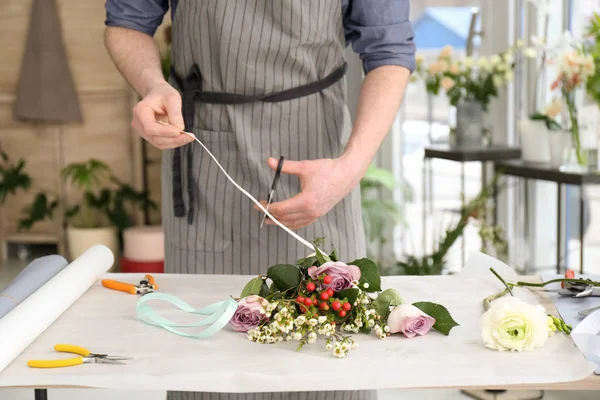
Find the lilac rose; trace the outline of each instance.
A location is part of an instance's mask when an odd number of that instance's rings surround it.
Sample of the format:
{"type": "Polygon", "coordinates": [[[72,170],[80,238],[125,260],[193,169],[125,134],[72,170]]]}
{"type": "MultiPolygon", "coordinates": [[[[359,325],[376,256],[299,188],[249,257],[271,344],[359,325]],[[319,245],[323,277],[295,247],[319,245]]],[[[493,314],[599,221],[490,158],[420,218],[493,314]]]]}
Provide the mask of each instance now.
{"type": "Polygon", "coordinates": [[[435,319],[424,313],[418,308],[410,304],[401,304],[393,309],[389,314],[387,324],[390,330],[390,333],[403,333],[408,338],[412,338],[418,335],[425,335],[432,327],[435,323],[435,319]]]}
{"type": "Polygon", "coordinates": [[[361,274],[360,269],[356,266],[346,264],[342,262],[335,262],[331,261],[325,263],[319,267],[313,266],[308,269],[308,274],[312,279],[317,280],[320,276],[325,274],[331,278],[331,282],[329,284],[321,283],[322,287],[327,288],[331,287],[334,292],[338,292],[345,289],[352,287],[352,281],[360,281],[361,274]]]}
{"type": "Polygon", "coordinates": [[[238,307],[231,320],[230,323],[235,331],[240,332],[246,332],[257,327],[264,320],[268,319],[265,314],[261,313],[260,310],[267,306],[268,302],[263,298],[255,295],[251,295],[241,299],[238,303],[238,307]]]}

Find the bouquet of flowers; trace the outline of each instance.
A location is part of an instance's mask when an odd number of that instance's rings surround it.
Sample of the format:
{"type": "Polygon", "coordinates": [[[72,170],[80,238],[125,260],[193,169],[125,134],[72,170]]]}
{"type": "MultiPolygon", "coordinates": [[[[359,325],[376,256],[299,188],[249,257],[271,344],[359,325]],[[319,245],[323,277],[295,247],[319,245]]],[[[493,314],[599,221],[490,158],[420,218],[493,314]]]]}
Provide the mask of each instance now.
{"type": "Polygon", "coordinates": [[[259,276],[251,280],[243,289],[238,302],[238,308],[230,322],[235,331],[246,333],[249,340],[259,343],[269,344],[287,341],[298,341],[298,351],[305,345],[316,343],[319,335],[325,336],[325,348],[341,359],[352,349],[359,347],[349,333],[374,333],[380,340],[398,332],[409,338],[427,334],[432,329],[446,335],[457,325],[446,308],[441,305],[428,302],[409,304],[404,302],[397,291],[393,289],[381,290],[381,280],[377,265],[368,259],[361,259],[347,264],[338,260],[334,250],[330,255],[322,253],[315,244],[315,253],[298,261],[296,265],[286,264],[275,265],[269,268],[266,276],[259,276]]]}
{"type": "MultiPolygon", "coordinates": [[[[514,79],[513,70],[515,66],[515,52],[525,46],[520,41],[516,45],[499,54],[493,55],[489,57],[483,56],[477,58],[469,57],[459,60],[453,57],[453,49],[450,45],[445,47],[434,62],[426,65],[422,56],[417,56],[417,66],[413,80],[423,79],[429,94],[438,95],[442,88],[450,100],[451,105],[455,106],[462,101],[473,101],[481,103],[486,111],[489,101],[498,95],[498,90],[514,79]]],[[[524,55],[531,58],[536,57],[536,51],[532,48],[528,48],[523,51],[524,55]]]]}

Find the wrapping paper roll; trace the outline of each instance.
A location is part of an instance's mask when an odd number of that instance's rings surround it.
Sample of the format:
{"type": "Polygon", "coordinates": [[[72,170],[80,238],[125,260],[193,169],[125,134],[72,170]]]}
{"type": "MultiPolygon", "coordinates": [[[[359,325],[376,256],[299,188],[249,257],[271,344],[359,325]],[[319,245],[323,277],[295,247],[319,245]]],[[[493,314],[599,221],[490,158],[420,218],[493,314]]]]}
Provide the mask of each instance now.
{"type": "Polygon", "coordinates": [[[68,264],[67,260],[60,256],[56,255],[52,255],[39,258],[31,262],[0,294],[0,319],[21,303],[57,274],[65,268],[68,264]]]}
{"type": "Polygon", "coordinates": [[[164,233],[161,226],[137,226],[126,229],[123,233],[123,257],[129,260],[137,262],[154,262],[164,260],[164,233]]]}
{"type": "Polygon", "coordinates": [[[104,274],[110,269],[114,261],[114,254],[105,246],[98,245],[92,247],[57,274],[6,315],[0,319],[0,336],[2,345],[0,347],[0,372],[5,368],[43,332],[75,302],[104,274]]]}

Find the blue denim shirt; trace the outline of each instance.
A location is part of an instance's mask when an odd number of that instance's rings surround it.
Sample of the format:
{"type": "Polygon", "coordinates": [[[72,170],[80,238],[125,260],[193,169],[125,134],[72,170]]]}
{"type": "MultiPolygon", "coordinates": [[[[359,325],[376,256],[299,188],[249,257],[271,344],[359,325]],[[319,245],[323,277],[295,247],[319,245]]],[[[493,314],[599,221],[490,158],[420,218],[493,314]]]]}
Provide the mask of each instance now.
{"type": "MultiPolygon", "coordinates": [[[[406,67],[412,72],[415,68],[415,53],[414,36],[411,24],[409,20],[409,0],[341,0],[341,4],[347,44],[351,44],[353,48],[361,57],[365,73],[380,66],[387,65],[396,65],[406,67]]],[[[107,16],[105,25],[128,28],[143,32],[151,36],[155,34],[169,8],[169,0],[106,0],[106,6],[107,16]]],[[[170,0],[172,16],[174,15],[178,0],[170,0]]]]}

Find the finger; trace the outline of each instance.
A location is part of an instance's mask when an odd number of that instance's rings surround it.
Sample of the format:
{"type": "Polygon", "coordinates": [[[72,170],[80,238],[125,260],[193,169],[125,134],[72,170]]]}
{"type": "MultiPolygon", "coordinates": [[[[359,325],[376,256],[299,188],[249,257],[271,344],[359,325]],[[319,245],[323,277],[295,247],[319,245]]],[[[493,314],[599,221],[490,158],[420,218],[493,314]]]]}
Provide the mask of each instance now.
{"type": "Polygon", "coordinates": [[[181,97],[178,93],[174,93],[165,97],[164,104],[167,112],[169,123],[184,131],[185,127],[184,121],[182,115],[182,102],[181,97]]]}
{"type": "Polygon", "coordinates": [[[182,133],[179,137],[175,138],[167,138],[159,136],[153,136],[151,135],[147,136],[143,137],[154,146],[162,150],[170,149],[182,146],[191,142],[194,139],[182,133]]]}
{"type": "MultiPolygon", "coordinates": [[[[285,174],[289,174],[299,176],[301,175],[305,167],[305,163],[301,161],[284,160],[282,167],[281,172],[285,174]]],[[[270,157],[267,162],[270,168],[276,171],[279,163],[279,159],[274,158],[270,157]]]]}
{"type": "Polygon", "coordinates": [[[182,134],[180,129],[170,126],[161,124],[157,122],[157,115],[154,109],[148,105],[139,102],[134,111],[134,128],[142,132],[147,136],[179,137],[182,134]]]}
{"type": "Polygon", "coordinates": [[[302,192],[291,198],[279,202],[275,202],[270,205],[269,212],[274,215],[281,215],[297,213],[304,213],[310,209],[310,205],[306,199],[306,195],[302,192]]]}

